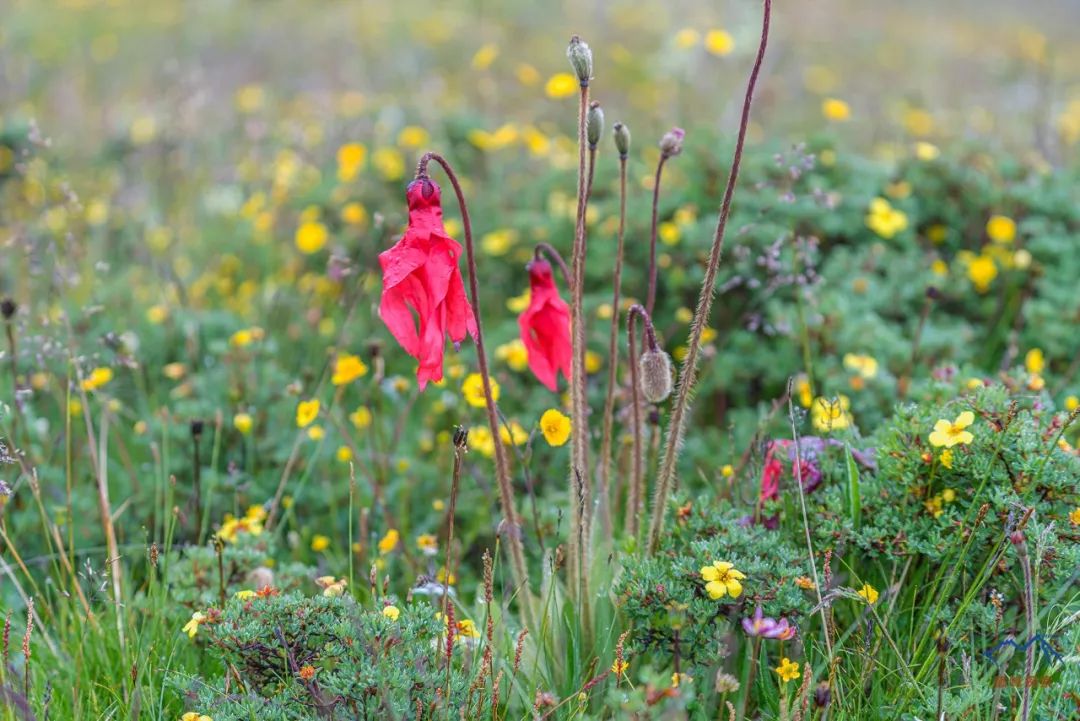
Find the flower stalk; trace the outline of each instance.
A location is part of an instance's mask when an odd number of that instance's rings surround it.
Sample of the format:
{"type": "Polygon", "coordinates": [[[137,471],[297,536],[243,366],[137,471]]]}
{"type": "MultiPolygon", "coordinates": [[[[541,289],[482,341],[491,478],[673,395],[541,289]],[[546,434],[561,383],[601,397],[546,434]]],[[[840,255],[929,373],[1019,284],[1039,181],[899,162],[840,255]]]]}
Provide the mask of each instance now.
{"type": "Polygon", "coordinates": [[[706,269],[691,329],[687,352],[679,379],[677,396],[673,408],[657,482],[647,544],[647,554],[655,554],[663,529],[668,499],[672,487],[690,403],[691,392],[695,383],[702,336],[710,316],[719,264],[733,195],[737,182],[748,126],[753,94],[762,65],[767,44],[771,10],[771,0],[764,0],[762,30],[758,51],[750,74],[744,99],[736,145],[706,269]]]}
{"type": "Polygon", "coordinates": [[[572,286],[571,319],[572,338],[571,411],[574,427],[571,440],[570,495],[570,532],[568,546],[568,584],[570,599],[583,601],[587,596],[588,563],[589,557],[585,547],[589,538],[589,513],[591,502],[588,450],[589,437],[585,358],[585,319],[583,305],[584,271],[586,252],[586,238],[585,219],[590,180],[586,170],[589,85],[592,74],[592,55],[587,46],[577,35],[571,39],[567,54],[579,81],[578,144],[579,151],[576,222],[571,264],[573,281],[572,286]]]}
{"type": "Polygon", "coordinates": [[[654,327],[646,309],[639,304],[635,304],[628,310],[628,364],[630,369],[631,403],[632,467],[630,486],[625,515],[625,532],[628,537],[637,537],[644,495],[643,486],[643,449],[639,368],[636,346],[636,318],[640,317],[644,327],[645,341],[644,345],[650,350],[655,351],[659,350],[654,327]]]}
{"type": "Polygon", "coordinates": [[[658,211],[660,190],[663,168],[669,159],[681,153],[684,131],[680,128],[674,128],[663,136],[660,142],[661,153],[658,161],[654,179],[651,215],[650,246],[647,295],[645,308],[649,315],[653,314],[656,293],[657,277],[657,268],[656,253],[658,229],[658,211]]]}
{"type": "MultiPolygon", "coordinates": [[[[482,379],[488,424],[493,438],[499,439],[498,413],[493,396],[490,374],[484,343],[479,299],[478,280],[470,216],[460,183],[450,163],[439,154],[428,152],[423,155],[418,163],[416,180],[428,180],[427,167],[429,162],[434,161],[441,166],[453,186],[460,208],[465,239],[466,259],[469,275],[469,293],[476,324],[475,344],[479,371],[482,379]]],[[[508,525],[507,542],[515,585],[519,589],[524,623],[527,627],[536,627],[532,596],[528,581],[528,571],[524,551],[519,516],[516,512],[507,456],[504,444],[496,441],[494,456],[501,508],[505,521],[508,525]]]]}
{"type": "Polygon", "coordinates": [[[619,153],[619,185],[620,191],[619,222],[616,255],[613,277],[612,313],[608,349],[608,376],[603,418],[603,426],[599,465],[598,493],[599,497],[599,511],[603,531],[606,538],[611,538],[612,531],[611,502],[609,487],[610,481],[615,392],[618,366],[618,339],[621,293],[621,279],[623,264],[626,213],[627,161],[630,135],[624,124],[617,122],[613,128],[619,153]]]}

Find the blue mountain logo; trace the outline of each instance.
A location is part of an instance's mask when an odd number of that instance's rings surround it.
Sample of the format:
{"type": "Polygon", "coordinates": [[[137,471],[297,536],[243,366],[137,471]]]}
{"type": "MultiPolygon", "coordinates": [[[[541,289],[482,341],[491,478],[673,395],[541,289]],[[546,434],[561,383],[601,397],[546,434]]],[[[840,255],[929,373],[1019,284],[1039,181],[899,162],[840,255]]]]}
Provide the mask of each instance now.
{"type": "Polygon", "coordinates": [[[1005,647],[1010,646],[1020,652],[1026,652],[1030,647],[1035,646],[1047,657],[1054,663],[1062,662],[1063,658],[1062,655],[1056,651],[1046,638],[1040,634],[1036,634],[1024,643],[1020,643],[1010,637],[1003,640],[989,649],[983,652],[984,656],[991,661],[995,661],[995,656],[1005,647]]]}

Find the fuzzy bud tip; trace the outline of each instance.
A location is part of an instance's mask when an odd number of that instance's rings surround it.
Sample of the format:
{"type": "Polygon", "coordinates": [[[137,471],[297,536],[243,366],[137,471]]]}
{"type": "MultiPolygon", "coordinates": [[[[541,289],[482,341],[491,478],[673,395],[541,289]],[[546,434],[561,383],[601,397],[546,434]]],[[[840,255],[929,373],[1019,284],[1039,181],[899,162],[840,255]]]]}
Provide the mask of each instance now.
{"type": "Polygon", "coordinates": [[[669,397],[673,389],[673,374],[670,356],[661,349],[647,350],[641,355],[639,363],[639,370],[642,394],[649,403],[657,404],[663,402],[669,397]]]}
{"type": "Polygon", "coordinates": [[[590,105],[587,116],[587,138],[590,149],[596,148],[604,129],[604,114],[599,102],[593,101],[590,105]]]}
{"type": "Polygon", "coordinates": [[[629,128],[623,122],[618,122],[613,125],[613,135],[616,148],[622,158],[624,158],[628,155],[631,141],[631,136],[629,128]]]}
{"type": "Polygon", "coordinates": [[[677,156],[682,152],[685,135],[685,130],[675,127],[663,135],[659,143],[659,146],[663,154],[669,157],[677,156]]]}
{"type": "Polygon", "coordinates": [[[579,36],[575,35],[571,39],[567,51],[567,56],[578,80],[582,87],[587,86],[593,74],[593,60],[591,51],[588,45],[579,36]]]}

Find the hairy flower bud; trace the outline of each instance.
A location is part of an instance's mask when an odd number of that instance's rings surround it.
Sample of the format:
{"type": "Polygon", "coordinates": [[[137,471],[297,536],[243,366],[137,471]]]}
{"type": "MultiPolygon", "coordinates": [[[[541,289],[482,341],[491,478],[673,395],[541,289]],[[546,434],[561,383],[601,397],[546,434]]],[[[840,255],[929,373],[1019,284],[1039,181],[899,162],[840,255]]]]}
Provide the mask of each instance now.
{"type": "Polygon", "coordinates": [[[590,149],[595,150],[603,132],[604,126],[604,114],[599,102],[593,100],[590,104],[587,116],[587,138],[590,149]]]}
{"type": "Polygon", "coordinates": [[[823,681],[815,687],[814,696],[814,703],[817,708],[824,708],[828,706],[831,700],[831,689],[829,684],[827,681],[823,681]]]}
{"type": "Polygon", "coordinates": [[[613,133],[615,145],[619,153],[621,158],[625,158],[628,154],[631,140],[631,135],[628,127],[623,122],[618,122],[613,125],[613,133]]]}
{"type": "Polygon", "coordinates": [[[593,73],[593,60],[591,51],[588,45],[579,36],[575,35],[571,39],[567,51],[567,56],[582,87],[584,87],[588,85],[593,73]]]}
{"type": "Polygon", "coordinates": [[[0,312],[5,320],[9,320],[14,316],[17,311],[18,306],[14,300],[10,298],[4,298],[0,303],[0,312]]]}
{"type": "Polygon", "coordinates": [[[672,367],[670,356],[664,351],[658,348],[646,350],[641,356],[639,362],[639,370],[642,394],[649,403],[660,403],[667,399],[673,390],[672,367]]]}
{"type": "Polygon", "coordinates": [[[672,157],[678,155],[682,152],[685,133],[682,128],[674,127],[663,136],[658,145],[665,156],[672,157]]]}

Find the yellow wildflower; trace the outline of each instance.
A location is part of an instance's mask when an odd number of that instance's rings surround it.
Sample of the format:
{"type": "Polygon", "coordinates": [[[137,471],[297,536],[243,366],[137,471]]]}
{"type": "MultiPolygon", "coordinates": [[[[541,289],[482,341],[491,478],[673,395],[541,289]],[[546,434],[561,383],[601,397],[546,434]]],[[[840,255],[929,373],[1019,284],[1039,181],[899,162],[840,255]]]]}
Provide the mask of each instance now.
{"type": "Polygon", "coordinates": [[[400,615],[400,610],[396,606],[392,605],[386,605],[382,611],[382,615],[392,621],[397,621],[400,615]]]}
{"type": "Polygon", "coordinates": [[[348,416],[355,428],[362,430],[367,428],[371,425],[373,418],[372,411],[366,406],[361,406],[348,416]]]}
{"type": "Polygon", "coordinates": [[[438,550],[438,543],[436,537],[432,534],[422,534],[416,537],[416,545],[421,552],[426,555],[435,555],[438,550]]]}
{"type": "Polygon", "coordinates": [[[200,611],[196,611],[192,615],[190,619],[182,629],[190,638],[194,638],[198,630],[199,626],[207,620],[207,615],[200,611]]]}
{"type": "Polygon", "coordinates": [[[826,98],[822,103],[822,113],[826,119],[836,122],[843,122],[850,119],[850,107],[848,103],[840,99],[834,98],[826,98]]]}
{"type": "Polygon", "coordinates": [[[868,213],[865,218],[866,225],[878,235],[886,240],[890,239],[907,228],[908,220],[905,213],[896,209],[884,198],[878,197],[871,201],[868,213]]]}
{"type": "Polygon", "coordinates": [[[578,92],[579,84],[577,78],[567,73],[557,73],[548,79],[545,86],[545,92],[550,98],[557,99],[568,97],[573,95],[578,92]]]}
{"type": "Polygon", "coordinates": [[[90,374],[82,382],[82,389],[89,392],[97,390],[110,382],[114,376],[112,369],[105,367],[99,367],[92,370],[90,374]]]}
{"type": "Polygon", "coordinates": [[[1039,348],[1032,348],[1025,354],[1025,366],[1028,372],[1032,374],[1038,374],[1042,373],[1045,367],[1045,359],[1043,351],[1039,348]]]}
{"type": "Polygon", "coordinates": [[[526,370],[528,366],[528,352],[523,342],[519,338],[499,346],[495,350],[495,357],[505,362],[513,370],[519,372],[526,370]]]}
{"type": "Polygon", "coordinates": [[[869,584],[864,584],[857,594],[864,599],[867,603],[872,605],[878,600],[879,594],[875,588],[869,584]]]}
{"type": "Polygon", "coordinates": [[[932,446],[950,448],[958,444],[969,444],[973,439],[973,434],[965,429],[974,422],[974,414],[970,411],[964,411],[958,415],[955,421],[950,422],[946,419],[941,419],[937,421],[928,439],[932,446]]]}
{"type": "Polygon", "coordinates": [[[999,243],[1010,243],[1015,239],[1016,233],[1016,223],[1012,218],[1002,215],[993,215],[987,222],[985,229],[988,237],[993,241],[999,243]]]}
{"type": "Polygon", "coordinates": [[[430,135],[427,130],[419,126],[411,125],[403,128],[399,133],[397,139],[398,144],[404,147],[412,149],[416,149],[428,144],[430,139],[430,135]]]}
{"type": "Polygon", "coordinates": [[[300,428],[304,428],[308,426],[315,420],[319,413],[320,407],[320,401],[316,399],[302,401],[297,405],[296,412],[296,425],[300,428]]]}
{"type": "Polygon", "coordinates": [[[849,370],[858,374],[863,378],[868,379],[873,378],[878,373],[878,363],[872,356],[848,353],[843,358],[843,365],[849,370]]]}
{"type": "Polygon", "coordinates": [[[713,29],[706,33],[704,44],[707,51],[711,54],[718,56],[725,56],[729,54],[733,51],[734,43],[732,36],[727,31],[720,29],[713,29]]]}
{"type": "Polygon", "coordinates": [[[569,438],[572,426],[571,419],[557,409],[548,409],[541,417],[540,422],[541,430],[546,440],[551,446],[558,447],[564,445],[569,438]]]}
{"type": "Polygon", "coordinates": [[[234,428],[245,436],[251,432],[253,425],[253,419],[251,415],[247,413],[242,412],[234,415],[233,422],[234,428]]]}
{"type": "Polygon", "coordinates": [[[696,30],[692,28],[683,28],[676,33],[674,37],[674,44],[679,49],[688,49],[697,45],[700,41],[700,33],[696,30]]]}
{"type": "Polygon", "coordinates": [[[811,418],[813,427],[820,432],[828,432],[834,430],[841,430],[850,426],[852,419],[849,409],[850,401],[848,397],[839,394],[836,398],[828,399],[821,397],[815,398],[811,406],[811,418]]]}
{"type": "Polygon", "coordinates": [[[347,384],[367,374],[368,368],[364,362],[356,355],[347,354],[338,357],[335,362],[333,374],[331,379],[333,385],[342,385],[347,384]]]}
{"type": "Polygon", "coordinates": [[[506,424],[499,425],[499,431],[500,439],[504,445],[522,446],[528,439],[528,433],[520,423],[515,420],[509,422],[509,429],[506,424]]]}
{"type": "Polygon", "coordinates": [[[400,540],[400,533],[395,529],[389,529],[379,541],[377,545],[378,549],[381,554],[388,554],[397,548],[400,540]]]}
{"type": "Polygon", "coordinates": [[[746,578],[744,574],[736,569],[732,563],[726,562],[715,562],[710,565],[700,568],[700,575],[706,583],[705,589],[711,599],[716,600],[728,595],[735,599],[741,595],[743,589],[740,581],[746,578]]]}
{"type": "Polygon", "coordinates": [[[944,467],[948,469],[952,469],[953,465],[953,451],[947,447],[945,450],[941,452],[939,459],[941,463],[944,467]]]}
{"type": "Polygon", "coordinates": [[[991,284],[996,277],[998,272],[995,262],[989,255],[981,254],[970,261],[968,265],[967,272],[969,278],[979,293],[985,293],[989,288],[991,284]]]}
{"type": "Polygon", "coordinates": [[[330,544],[330,539],[326,536],[321,534],[317,534],[312,537],[310,546],[312,551],[317,553],[322,552],[329,548],[330,544]]]}
{"type": "MultiPolygon", "coordinates": [[[[471,373],[464,381],[462,387],[462,393],[465,400],[470,406],[480,408],[486,407],[486,398],[484,390],[483,377],[478,373],[471,373]]],[[[497,382],[493,378],[490,380],[492,400],[497,402],[500,395],[500,388],[497,382]]]]}
{"type": "Polygon", "coordinates": [[[295,244],[298,250],[305,254],[312,254],[318,252],[326,245],[329,235],[328,231],[325,225],[317,221],[307,221],[300,224],[297,229],[295,236],[295,244]]]}
{"type": "Polygon", "coordinates": [[[798,664],[792,661],[788,657],[783,657],[779,666],[774,669],[783,683],[786,683],[800,678],[800,668],[798,664]]]}

